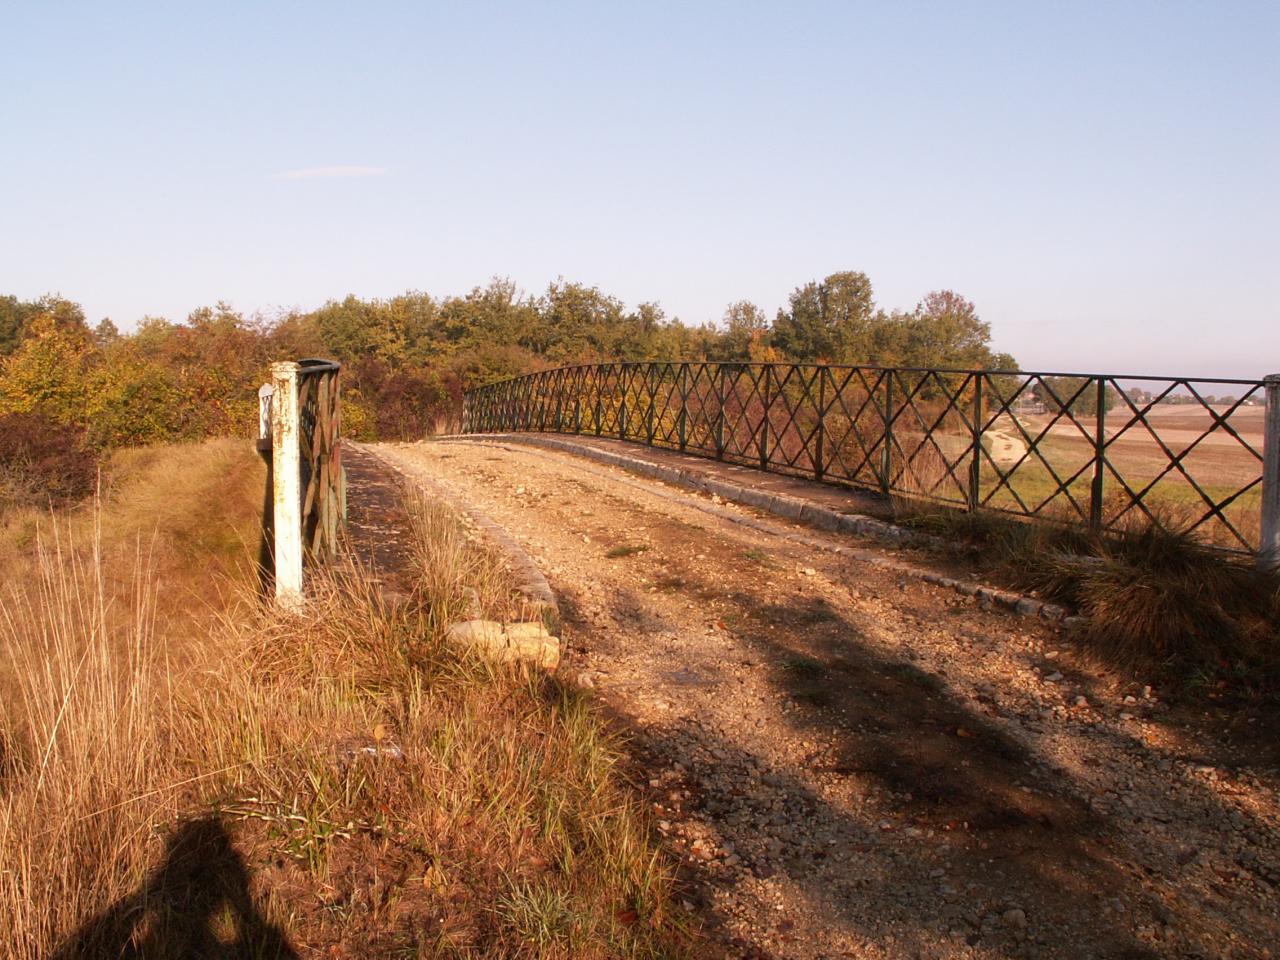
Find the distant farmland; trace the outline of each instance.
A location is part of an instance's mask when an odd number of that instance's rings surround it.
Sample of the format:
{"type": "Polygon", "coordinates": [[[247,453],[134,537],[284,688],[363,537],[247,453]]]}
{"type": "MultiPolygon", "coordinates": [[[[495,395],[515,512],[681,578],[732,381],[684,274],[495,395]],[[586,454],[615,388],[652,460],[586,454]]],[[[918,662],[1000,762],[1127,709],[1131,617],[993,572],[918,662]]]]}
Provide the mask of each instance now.
{"type": "MultiPolygon", "coordinates": [[[[1243,444],[1262,452],[1265,410],[1260,406],[1239,406],[1216,428],[1208,410],[1198,405],[1163,404],[1155,406],[1145,415],[1151,430],[1140,422],[1129,425],[1131,415],[1125,407],[1113,408],[1104,419],[1108,470],[1103,481],[1108,521],[1121,514],[1142,516],[1136,508],[1126,510],[1130,501],[1123,484],[1138,493],[1155,484],[1143,499],[1152,510],[1164,510],[1193,524],[1208,507],[1188,476],[1215,502],[1223,501],[1260,478],[1261,462],[1243,444]],[[1175,459],[1183,467],[1170,466],[1175,459]]],[[[1078,502],[1087,502],[1091,481],[1096,417],[1076,416],[1079,426],[1064,417],[1051,424],[1054,414],[1018,415],[1022,428],[1034,438],[1049,428],[1035,448],[1063,481],[1079,472],[1069,489],[1078,502]]],[[[1033,453],[1012,471],[1008,483],[1031,508],[1048,498],[1050,512],[1067,506],[1062,494],[1053,497],[1057,483],[1043,463],[1033,453]]],[[[1257,545],[1260,486],[1256,483],[1223,509],[1230,521],[1251,546],[1257,545]]],[[[1212,518],[1199,528],[1206,539],[1223,546],[1244,547],[1218,519],[1212,518]]],[[[991,507],[1016,507],[1013,494],[1002,489],[991,499],[991,507]]],[[[983,473],[983,486],[989,489],[1000,483],[1001,476],[989,463],[983,473]]],[[[1000,418],[994,429],[1004,435],[1021,436],[1008,418],[1000,418]]],[[[1211,409],[1221,417],[1231,409],[1229,405],[1216,405],[1211,409]]]]}

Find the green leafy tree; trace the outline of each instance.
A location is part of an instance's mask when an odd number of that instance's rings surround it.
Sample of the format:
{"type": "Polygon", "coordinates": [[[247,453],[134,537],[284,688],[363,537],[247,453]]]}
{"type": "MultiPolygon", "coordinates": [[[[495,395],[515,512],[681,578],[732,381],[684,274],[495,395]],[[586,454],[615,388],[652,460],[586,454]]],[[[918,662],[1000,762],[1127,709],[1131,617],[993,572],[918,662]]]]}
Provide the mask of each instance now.
{"type": "Polygon", "coordinates": [[[167,441],[197,435],[195,409],[190,397],[184,394],[174,382],[171,371],[156,362],[144,360],[129,350],[119,350],[91,370],[86,385],[85,423],[90,442],[97,446],[132,446],[167,441]]]}
{"type": "Polygon", "coordinates": [[[120,333],[117,327],[110,318],[104,318],[93,328],[93,339],[96,346],[103,349],[119,341],[120,333]]]}
{"type": "Polygon", "coordinates": [[[870,336],[876,313],[871,282],[865,273],[848,271],[832,274],[820,282],[811,282],[797,289],[790,295],[788,308],[779,311],[773,326],[773,344],[787,357],[794,360],[842,363],[867,363],[871,344],[870,336]]]}
{"type": "Polygon", "coordinates": [[[729,305],[722,316],[722,332],[714,349],[714,359],[725,361],[745,361],[751,359],[753,347],[757,350],[768,339],[769,323],[766,314],[756,304],[746,300],[740,300],[729,305]]]}
{"type": "Polygon", "coordinates": [[[385,301],[379,300],[366,301],[350,295],[341,301],[330,301],[310,315],[327,353],[340,361],[376,358],[395,366],[430,362],[442,332],[439,328],[439,308],[434,299],[425,293],[411,292],[385,301]]]}
{"type": "MultiPolygon", "coordinates": [[[[1032,389],[1033,394],[1051,411],[1058,411],[1066,407],[1076,416],[1091,417],[1097,413],[1098,395],[1096,382],[1083,377],[1046,377],[1043,382],[1037,382],[1032,389]]],[[[1105,409],[1110,410],[1119,402],[1120,396],[1112,386],[1107,385],[1104,390],[1105,409]]]]}
{"type": "Polygon", "coordinates": [[[994,358],[989,346],[991,332],[989,324],[979,318],[972,302],[951,290],[930,292],[903,321],[906,328],[906,365],[924,367],[986,368],[994,358]]]}
{"type": "Polygon", "coordinates": [[[476,287],[465,296],[448,298],[441,306],[440,315],[442,335],[450,350],[462,350],[486,344],[520,347],[541,322],[536,301],[521,294],[513,282],[504,278],[494,278],[486,287],[476,287]]]}
{"type": "Polygon", "coordinates": [[[33,304],[24,303],[12,295],[0,296],[0,356],[5,356],[15,351],[23,338],[23,334],[30,319],[38,312],[33,304]]]}
{"type": "Polygon", "coordinates": [[[520,345],[556,362],[577,362],[616,356],[624,314],[622,301],[603,293],[597,288],[560,280],[550,284],[546,293],[538,302],[539,323],[522,339],[520,345]]]}
{"type": "Polygon", "coordinates": [[[547,363],[530,351],[510,343],[488,342],[479,344],[456,355],[451,364],[454,375],[465,391],[470,389],[538,370],[546,367],[547,363]]]}

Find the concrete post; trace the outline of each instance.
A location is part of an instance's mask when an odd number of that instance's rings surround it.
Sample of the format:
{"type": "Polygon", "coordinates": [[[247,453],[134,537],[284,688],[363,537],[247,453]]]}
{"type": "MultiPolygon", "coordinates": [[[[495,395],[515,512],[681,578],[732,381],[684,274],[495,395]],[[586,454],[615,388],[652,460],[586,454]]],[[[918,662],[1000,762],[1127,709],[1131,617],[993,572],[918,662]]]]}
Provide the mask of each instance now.
{"type": "Polygon", "coordinates": [[[1265,409],[1261,511],[1261,531],[1258,559],[1258,565],[1264,569],[1280,569],[1280,373],[1265,377],[1265,409]]]}
{"type": "Polygon", "coordinates": [[[272,451],[275,591],[277,603],[287,608],[296,608],[302,604],[303,590],[302,496],[301,485],[298,363],[290,361],[272,363],[273,394],[272,401],[272,451]]]}

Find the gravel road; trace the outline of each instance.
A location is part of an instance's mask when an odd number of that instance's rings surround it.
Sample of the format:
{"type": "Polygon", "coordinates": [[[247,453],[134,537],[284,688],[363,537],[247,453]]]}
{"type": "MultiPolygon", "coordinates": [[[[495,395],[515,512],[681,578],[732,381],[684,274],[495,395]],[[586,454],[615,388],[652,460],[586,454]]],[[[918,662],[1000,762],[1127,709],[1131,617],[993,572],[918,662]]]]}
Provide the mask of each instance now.
{"type": "MultiPolygon", "coordinates": [[[[691,907],[703,918],[709,946],[730,957],[1271,957],[1280,941],[1280,827],[1276,771],[1254,767],[1167,709],[1159,692],[1110,677],[1053,626],[984,609],[950,591],[786,539],[797,527],[776,519],[770,531],[741,526],[705,510],[711,499],[559,453],[471,442],[381,445],[374,449],[408,475],[429,481],[497,521],[536,559],[561,600],[567,671],[591,688],[627,735],[668,849],[685,865],[691,907]]],[[[757,515],[721,502],[714,509],[757,515]]]]}

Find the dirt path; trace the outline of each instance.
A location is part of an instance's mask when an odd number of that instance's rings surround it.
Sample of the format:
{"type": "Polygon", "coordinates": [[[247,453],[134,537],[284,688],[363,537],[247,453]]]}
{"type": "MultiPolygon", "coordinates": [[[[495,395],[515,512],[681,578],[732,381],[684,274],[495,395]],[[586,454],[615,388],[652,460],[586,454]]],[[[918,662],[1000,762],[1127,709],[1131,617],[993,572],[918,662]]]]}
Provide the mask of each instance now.
{"type": "Polygon", "coordinates": [[[670,849],[686,864],[710,940],[733,957],[1267,957],[1280,938],[1280,832],[1275,774],[1234,765],[1221,747],[1172,725],[1158,696],[1116,687],[1051,627],[984,610],[953,593],[725,520],[697,509],[706,499],[584,460],[545,451],[457,443],[383,446],[378,450],[412,477],[428,478],[498,520],[540,562],[562,602],[567,664],[628,729],[670,849]]]}

